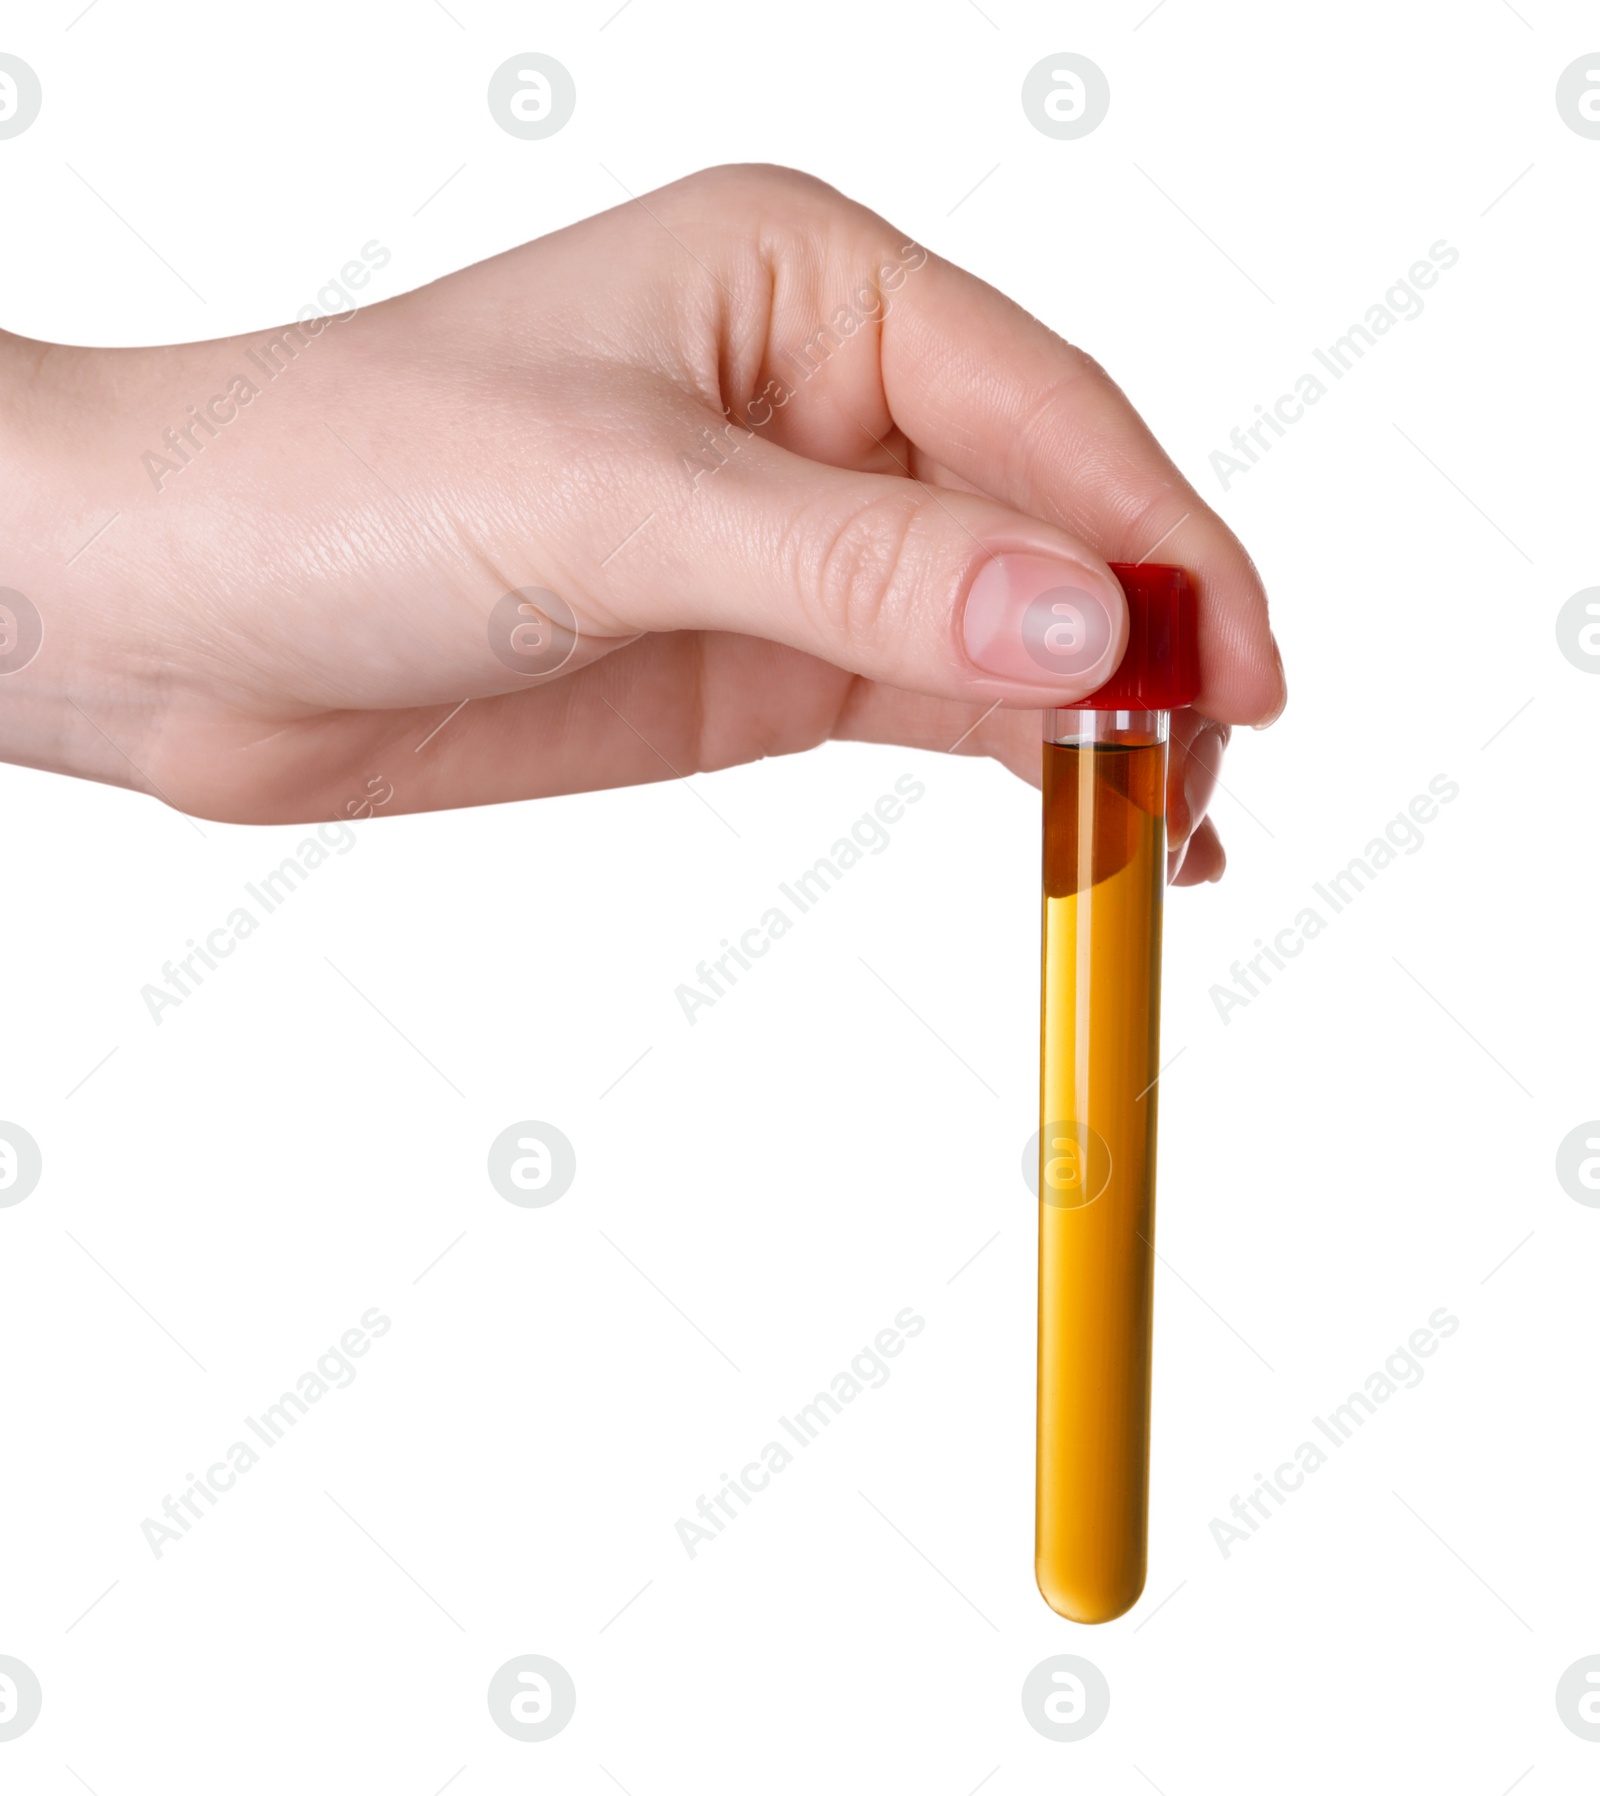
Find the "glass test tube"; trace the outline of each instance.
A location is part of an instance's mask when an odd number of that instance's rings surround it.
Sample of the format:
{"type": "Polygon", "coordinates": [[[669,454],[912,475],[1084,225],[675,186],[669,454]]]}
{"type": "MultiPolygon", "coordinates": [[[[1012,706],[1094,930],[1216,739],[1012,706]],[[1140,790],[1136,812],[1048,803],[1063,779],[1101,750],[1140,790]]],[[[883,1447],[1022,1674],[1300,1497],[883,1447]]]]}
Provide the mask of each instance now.
{"type": "Polygon", "coordinates": [[[1181,569],[1117,569],[1130,599],[1130,644],[1117,676],[1082,706],[1045,713],[1036,1550],[1037,1585],[1052,1610],[1077,1622],[1102,1623],[1128,1611],[1145,1586],[1148,1507],[1161,939],[1166,860],[1167,708],[1194,697],[1193,594],[1181,569]]]}

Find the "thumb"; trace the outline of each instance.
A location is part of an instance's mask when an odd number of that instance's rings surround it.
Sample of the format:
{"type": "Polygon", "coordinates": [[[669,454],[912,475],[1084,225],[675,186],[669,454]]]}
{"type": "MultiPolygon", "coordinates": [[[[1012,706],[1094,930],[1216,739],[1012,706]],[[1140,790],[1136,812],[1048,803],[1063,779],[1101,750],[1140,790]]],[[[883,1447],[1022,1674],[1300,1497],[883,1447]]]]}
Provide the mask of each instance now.
{"type": "MultiPolygon", "coordinates": [[[[912,478],[848,471],[807,460],[753,436],[721,465],[667,476],[688,483],[619,554],[562,556],[596,621],[607,633],[701,629],[752,635],[791,646],[869,679],[939,698],[1045,707],[1082,698],[1115,671],[1127,641],[1126,604],[1120,585],[1103,559],[1069,533],[972,492],[932,487],[912,478]]],[[[586,539],[616,541],[628,525],[590,512],[582,527],[586,539]]]]}

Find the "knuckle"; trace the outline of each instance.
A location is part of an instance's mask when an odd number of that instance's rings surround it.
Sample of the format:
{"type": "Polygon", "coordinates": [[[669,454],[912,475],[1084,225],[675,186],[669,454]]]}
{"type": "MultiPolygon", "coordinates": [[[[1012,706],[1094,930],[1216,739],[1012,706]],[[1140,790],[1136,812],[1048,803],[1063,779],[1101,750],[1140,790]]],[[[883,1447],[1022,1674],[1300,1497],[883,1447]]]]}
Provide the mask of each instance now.
{"type": "Polygon", "coordinates": [[[835,203],[842,198],[836,189],[811,174],[779,164],[755,163],[728,163],[701,170],[676,183],[672,191],[695,203],[712,202],[715,206],[750,211],[765,211],[801,203],[835,203]]]}
{"type": "Polygon", "coordinates": [[[798,562],[796,588],[826,635],[846,649],[880,639],[886,629],[905,625],[933,562],[928,502],[915,492],[876,494],[839,515],[803,523],[796,544],[798,562]]]}
{"type": "Polygon", "coordinates": [[[1039,436],[1059,443],[1081,429],[1074,416],[1084,401],[1086,388],[1093,398],[1116,388],[1105,368],[1085,351],[1062,340],[1057,355],[1059,370],[1035,392],[1018,417],[1012,440],[1020,449],[1035,445],[1039,436]]]}
{"type": "Polygon", "coordinates": [[[1167,544],[1169,555],[1174,552],[1171,539],[1178,525],[1187,517],[1193,517],[1199,509],[1192,496],[1186,493],[1181,476],[1164,479],[1154,477],[1149,469],[1141,467],[1127,471],[1126,479],[1121,483],[1124,500],[1122,507],[1124,539],[1132,548],[1146,555],[1152,544],[1167,544]]]}
{"type": "Polygon", "coordinates": [[[1061,365],[1061,372],[1055,384],[1064,389],[1083,383],[1110,388],[1114,383],[1104,366],[1088,351],[1067,339],[1057,336],[1057,355],[1061,365]]]}

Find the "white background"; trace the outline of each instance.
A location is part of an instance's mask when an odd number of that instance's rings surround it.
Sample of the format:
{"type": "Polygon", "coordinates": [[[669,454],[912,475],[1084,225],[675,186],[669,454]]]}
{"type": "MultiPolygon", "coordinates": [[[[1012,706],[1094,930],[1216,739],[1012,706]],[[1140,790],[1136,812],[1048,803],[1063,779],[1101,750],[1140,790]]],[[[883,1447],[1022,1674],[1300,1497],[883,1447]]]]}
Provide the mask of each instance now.
{"type": "Polygon", "coordinates": [[[1168,926],[1157,1355],[1150,1587],[1132,1615],[1095,1631],[1055,1619],[1032,1586],[1034,1210],[1018,1169],[1036,1106],[1037,795],[988,763],[850,746],[680,784],[367,825],[191,999],[153,1024],[139,990],[308,833],[193,824],[145,797],[0,770],[6,857],[1,1112],[42,1144],[40,1187],[0,1217],[5,1470],[0,1645],[41,1677],[43,1717],[0,1755],[6,1788],[33,1795],[307,1788],[415,1793],[876,1789],[967,1792],[1435,1788],[1493,1796],[1595,1789],[1600,1753],[1561,1725],[1555,1681],[1600,1643],[1594,1378],[1600,1219],[1556,1182],[1557,1143],[1597,1114],[1593,735],[1600,685],[1557,652],[1557,608],[1593,583],[1595,210],[1600,148],[1560,122],[1555,79],[1600,38],[1592,8],[1535,0],[1317,8],[1132,0],[1062,9],[1002,0],[812,8],[606,0],[557,10],[462,0],[285,7],[68,0],[6,8],[0,41],[43,79],[38,124],[0,147],[0,323],[41,338],[103,345],[184,340],[283,323],[374,236],[394,253],[363,299],[395,294],[709,163],[758,158],[810,168],[1002,287],[1105,362],[1260,560],[1290,675],[1291,708],[1269,735],[1237,735],[1214,809],[1231,854],[1223,885],[1173,895],[1168,926]],[[738,988],[689,1027],[673,990],[908,771],[928,794],[738,988]],[[350,1388],[331,1394],[158,1563],[139,1527],[374,1304],[393,1319],[350,1388]],[[908,1304],[927,1327],[871,1390],[691,1562],[673,1527],[908,1304]],[[1425,1370],[1226,1560],[1209,1527],[1441,1305],[1461,1321],[1425,1370]],[[1270,987],[1224,1024],[1209,993],[1440,773],[1461,795],[1270,987]],[[1459,264],[1227,493],[1207,461],[1441,238],[1459,264]],[[487,1182],[488,1142],[523,1118],[556,1123],[577,1147],[577,1182],[549,1209],[514,1209],[487,1182]],[[557,1658],[577,1681],[577,1717],[550,1743],[516,1744],[490,1723],[490,1674],[529,1651],[557,1658]],[[1025,1674],[1058,1652],[1089,1656],[1111,1683],[1110,1719],[1078,1745],[1043,1740],[1021,1711],[1025,1674]],[[577,115],[544,143],[506,136],[484,104],[490,72],[533,48],[573,71],[577,115]],[[1081,142],[1044,137],[1020,109],[1025,72],[1069,48],[1107,71],[1110,117],[1081,142]]]}

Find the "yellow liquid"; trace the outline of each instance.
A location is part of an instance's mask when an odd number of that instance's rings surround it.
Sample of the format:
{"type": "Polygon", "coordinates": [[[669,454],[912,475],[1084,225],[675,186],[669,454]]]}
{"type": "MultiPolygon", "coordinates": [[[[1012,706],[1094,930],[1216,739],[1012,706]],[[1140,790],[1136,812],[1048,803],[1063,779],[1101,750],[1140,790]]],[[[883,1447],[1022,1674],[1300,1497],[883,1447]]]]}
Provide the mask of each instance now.
{"type": "Polygon", "coordinates": [[[1036,1540],[1036,1582],[1051,1609],[1079,1623],[1104,1622],[1128,1611],[1143,1590],[1146,1572],[1161,918],[1165,881],[1165,743],[1144,746],[1044,746],[1044,876],[1036,1540]]]}

